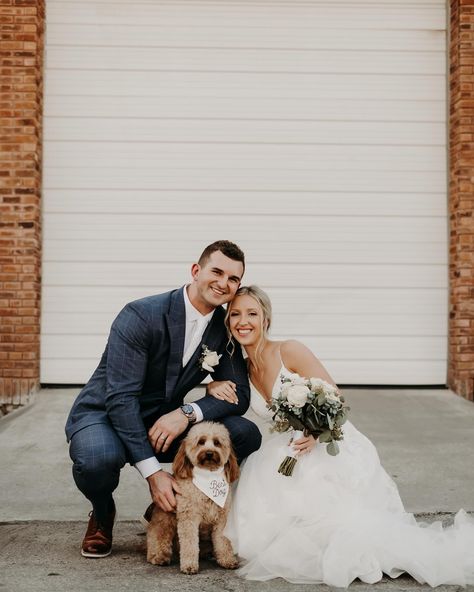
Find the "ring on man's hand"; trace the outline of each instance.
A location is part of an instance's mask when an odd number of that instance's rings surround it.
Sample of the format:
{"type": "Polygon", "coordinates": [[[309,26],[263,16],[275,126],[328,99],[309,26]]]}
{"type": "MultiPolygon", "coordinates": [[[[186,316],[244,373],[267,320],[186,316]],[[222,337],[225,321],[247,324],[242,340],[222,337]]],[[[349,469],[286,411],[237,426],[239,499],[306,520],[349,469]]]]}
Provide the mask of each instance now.
{"type": "Polygon", "coordinates": [[[160,436],[160,438],[158,439],[162,440],[166,440],[167,437],[165,436],[160,436]]]}

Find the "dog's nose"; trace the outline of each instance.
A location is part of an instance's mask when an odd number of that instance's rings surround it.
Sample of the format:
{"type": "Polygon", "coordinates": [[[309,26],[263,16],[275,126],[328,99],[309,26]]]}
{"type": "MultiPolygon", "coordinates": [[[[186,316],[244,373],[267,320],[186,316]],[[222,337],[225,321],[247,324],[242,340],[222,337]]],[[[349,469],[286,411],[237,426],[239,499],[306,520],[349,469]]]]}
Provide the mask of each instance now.
{"type": "Polygon", "coordinates": [[[206,451],[206,459],[212,459],[213,457],[213,452],[211,451],[206,451]]]}

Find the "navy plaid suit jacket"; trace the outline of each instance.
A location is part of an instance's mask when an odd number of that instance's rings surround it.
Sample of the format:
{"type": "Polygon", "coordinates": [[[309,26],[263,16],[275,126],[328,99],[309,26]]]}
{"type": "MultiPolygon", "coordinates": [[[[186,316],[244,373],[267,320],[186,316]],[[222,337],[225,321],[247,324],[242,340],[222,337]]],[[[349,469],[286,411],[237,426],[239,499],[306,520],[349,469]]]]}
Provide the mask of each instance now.
{"type": "Polygon", "coordinates": [[[223,307],[218,307],[204,333],[201,343],[183,369],[182,362],[185,332],[185,309],[183,293],[181,288],[170,292],[141,299],[127,304],[119,314],[112,325],[107,345],[97,368],[74,402],[66,424],[66,433],[68,440],[78,431],[87,426],[100,423],[111,424],[126,448],[129,462],[135,463],[155,455],[148,440],[147,430],[158,417],[180,406],[186,394],[203,380],[208,373],[200,368],[199,360],[203,344],[222,355],[218,365],[212,375],[214,380],[231,380],[236,383],[239,403],[235,405],[206,396],[198,401],[205,420],[215,420],[230,415],[243,415],[249,406],[250,393],[246,367],[239,346],[231,357],[226,349],[228,339],[223,321],[225,314],[223,307]]]}

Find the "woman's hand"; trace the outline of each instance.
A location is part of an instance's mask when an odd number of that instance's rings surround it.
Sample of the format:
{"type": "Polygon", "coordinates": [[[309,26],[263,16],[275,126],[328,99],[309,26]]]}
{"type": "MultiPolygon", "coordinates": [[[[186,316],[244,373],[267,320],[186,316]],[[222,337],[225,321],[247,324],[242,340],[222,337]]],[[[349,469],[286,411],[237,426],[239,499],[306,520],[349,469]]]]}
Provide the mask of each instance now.
{"type": "Polygon", "coordinates": [[[206,390],[207,394],[212,396],[217,399],[229,402],[234,404],[238,404],[238,398],[236,394],[236,384],[231,381],[213,381],[207,385],[206,390]]]}
{"type": "Polygon", "coordinates": [[[316,443],[316,439],[312,436],[304,436],[290,443],[297,454],[297,456],[301,456],[308,453],[315,447],[316,443]]]}

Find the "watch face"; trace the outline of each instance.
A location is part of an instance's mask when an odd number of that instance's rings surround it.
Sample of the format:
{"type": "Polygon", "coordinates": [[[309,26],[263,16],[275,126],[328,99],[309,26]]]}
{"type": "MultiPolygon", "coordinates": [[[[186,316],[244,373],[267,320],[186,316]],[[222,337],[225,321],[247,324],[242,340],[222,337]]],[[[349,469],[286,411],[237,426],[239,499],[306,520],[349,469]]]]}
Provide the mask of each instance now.
{"type": "Polygon", "coordinates": [[[189,414],[193,413],[194,409],[193,408],[190,404],[186,404],[182,406],[182,409],[185,414],[189,414]]]}

